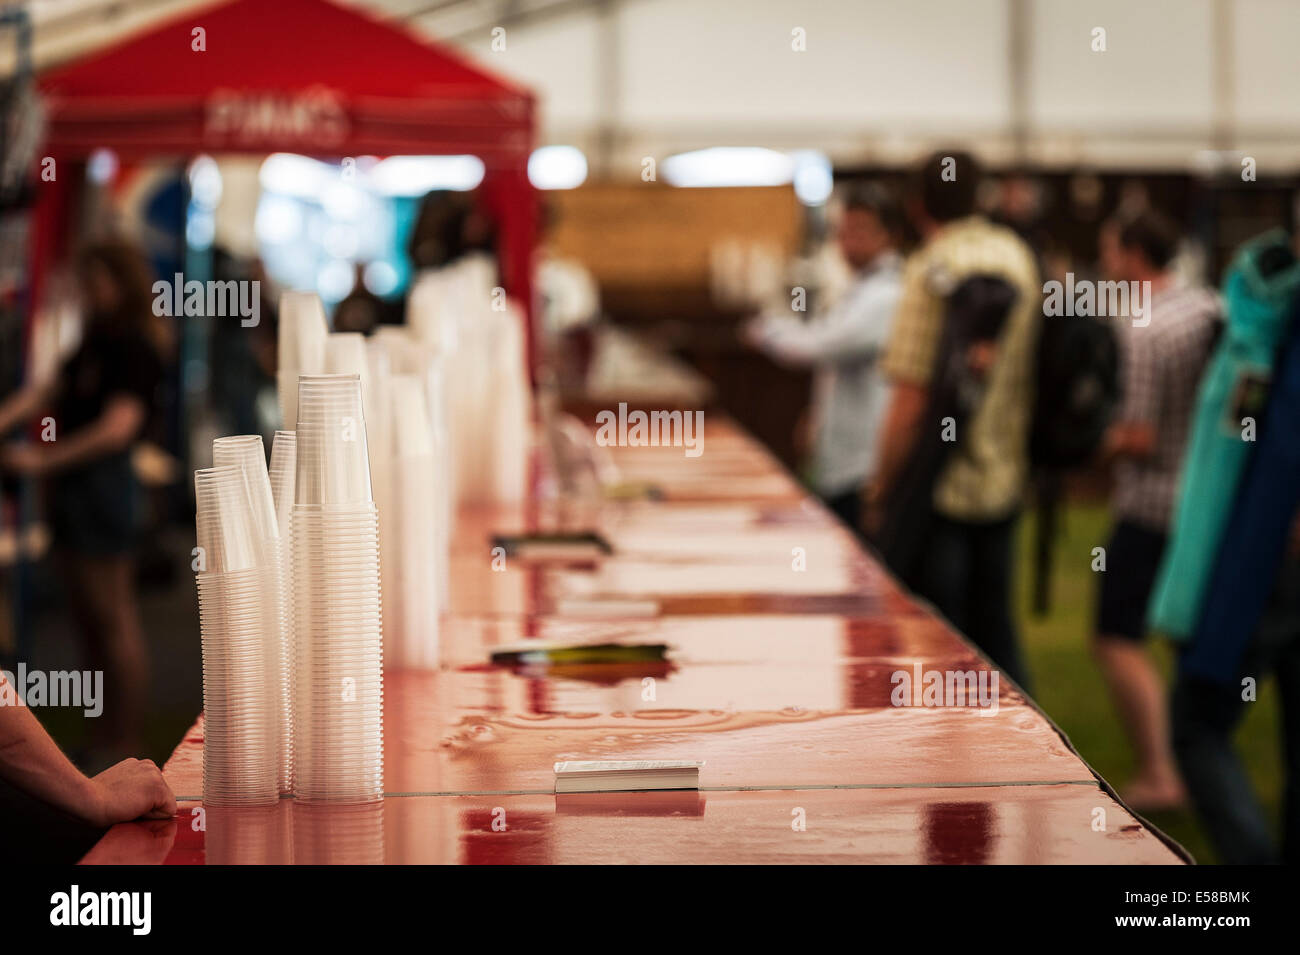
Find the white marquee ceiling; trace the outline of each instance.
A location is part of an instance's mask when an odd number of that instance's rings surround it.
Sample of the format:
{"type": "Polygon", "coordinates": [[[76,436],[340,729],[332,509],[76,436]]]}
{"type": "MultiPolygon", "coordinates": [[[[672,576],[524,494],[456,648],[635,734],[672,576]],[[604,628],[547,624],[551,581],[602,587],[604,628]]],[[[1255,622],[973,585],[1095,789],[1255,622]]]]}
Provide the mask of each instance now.
{"type": "MultiPolygon", "coordinates": [[[[1194,168],[1213,150],[1254,154],[1262,171],[1300,166],[1300,70],[1295,69],[1295,38],[1300,36],[1300,4],[1289,0],[1094,0],[1086,4],[1040,0],[610,0],[362,0],[359,5],[461,49],[490,69],[530,84],[542,97],[544,141],[578,144],[607,174],[635,176],[642,157],[719,144],[823,149],[838,161],[905,160],[936,143],[972,143],[994,161],[1019,155],[1045,162],[1194,168]],[[506,50],[491,51],[493,27],[506,28],[506,50]],[[1091,50],[1093,29],[1106,29],[1107,51],[1091,50]],[[791,30],[805,30],[806,51],[791,50],[791,30]]],[[[206,5],[204,0],[39,0],[30,4],[38,69],[69,59],[167,16],[206,5]]],[[[12,68],[12,44],[0,51],[0,65],[12,68]]]]}

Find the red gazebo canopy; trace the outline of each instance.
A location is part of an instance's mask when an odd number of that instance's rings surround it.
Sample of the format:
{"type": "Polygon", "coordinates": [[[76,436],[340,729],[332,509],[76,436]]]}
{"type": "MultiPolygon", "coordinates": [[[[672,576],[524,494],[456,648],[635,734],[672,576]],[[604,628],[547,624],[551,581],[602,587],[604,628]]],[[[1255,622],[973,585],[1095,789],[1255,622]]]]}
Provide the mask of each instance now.
{"type": "Polygon", "coordinates": [[[491,75],[454,52],[358,11],[323,0],[234,0],[197,9],[40,77],[39,85],[49,110],[45,155],[77,161],[99,147],[111,148],[126,162],[175,154],[296,152],[326,158],[365,155],[473,154],[486,164],[482,193],[499,226],[501,266],[506,289],[531,311],[529,264],[536,226],[536,201],[527,177],[527,162],[534,143],[535,97],[527,90],[491,75]]]}

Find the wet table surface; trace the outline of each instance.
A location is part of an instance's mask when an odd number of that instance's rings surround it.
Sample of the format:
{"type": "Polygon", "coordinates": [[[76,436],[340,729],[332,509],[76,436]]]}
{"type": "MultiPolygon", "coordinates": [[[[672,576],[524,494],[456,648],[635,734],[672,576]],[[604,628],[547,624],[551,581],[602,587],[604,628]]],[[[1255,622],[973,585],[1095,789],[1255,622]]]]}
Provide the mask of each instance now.
{"type": "Polygon", "coordinates": [[[626,485],[654,488],[654,499],[538,505],[461,512],[453,548],[452,605],[442,622],[442,669],[385,671],[385,800],[364,806],[307,805],[287,798],[268,810],[202,807],[202,717],[180,742],[164,771],[181,804],[175,821],[116,825],[87,856],[86,863],[1132,863],[1177,864],[1182,858],[1113,798],[1045,716],[946,624],[909,597],[757,443],[724,420],[712,419],[699,458],[672,447],[609,449],[626,485]],[[576,759],[703,759],[699,791],[555,795],[553,762],[576,759]],[[576,644],[666,644],[663,663],[540,667],[491,665],[491,649],[534,640],[576,644]],[[598,530],[613,547],[608,556],[493,560],[491,535],[540,529],[598,530]],[[937,698],[922,691],[936,673],[950,693],[937,698]]]}

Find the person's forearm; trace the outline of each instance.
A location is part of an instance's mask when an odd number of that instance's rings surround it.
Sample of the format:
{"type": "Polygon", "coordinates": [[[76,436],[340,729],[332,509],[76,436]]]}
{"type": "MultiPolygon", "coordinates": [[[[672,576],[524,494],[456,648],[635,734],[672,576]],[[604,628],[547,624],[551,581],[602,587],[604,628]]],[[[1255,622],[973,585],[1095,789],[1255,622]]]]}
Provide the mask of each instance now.
{"type": "Polygon", "coordinates": [[[94,788],[90,780],[74,766],[58,747],[28,708],[16,702],[16,689],[6,682],[0,692],[4,694],[4,704],[0,706],[0,776],[16,788],[40,800],[80,818],[92,821],[99,815],[94,788]]]}
{"type": "Polygon", "coordinates": [[[136,398],[122,396],[113,400],[99,418],[67,437],[62,437],[48,445],[45,461],[45,471],[61,471],[126,449],[139,433],[145,417],[143,404],[136,398]]]}
{"type": "Polygon", "coordinates": [[[131,440],[114,430],[96,422],[74,432],[71,436],[49,443],[46,460],[47,470],[52,471],[66,470],[87,462],[118,452],[129,446],[131,440]]]}
{"type": "Polygon", "coordinates": [[[816,362],[817,356],[806,346],[807,332],[803,324],[785,316],[761,316],[751,323],[749,337],[751,344],[774,361],[789,367],[806,367],[816,362]]]}
{"type": "Polygon", "coordinates": [[[29,384],[0,403],[0,436],[4,435],[18,425],[35,415],[48,396],[48,389],[29,384]]]}
{"type": "Polygon", "coordinates": [[[1155,429],[1148,425],[1121,422],[1111,426],[1104,437],[1102,445],[1102,462],[1109,463],[1123,457],[1138,459],[1149,457],[1155,450],[1155,429]]]}
{"type": "Polygon", "coordinates": [[[766,319],[760,325],[762,336],[760,346],[773,357],[787,364],[806,366],[831,362],[854,363],[870,359],[883,350],[888,321],[893,306],[891,301],[888,310],[877,309],[854,315],[835,314],[804,323],[784,317],[766,319]]]}

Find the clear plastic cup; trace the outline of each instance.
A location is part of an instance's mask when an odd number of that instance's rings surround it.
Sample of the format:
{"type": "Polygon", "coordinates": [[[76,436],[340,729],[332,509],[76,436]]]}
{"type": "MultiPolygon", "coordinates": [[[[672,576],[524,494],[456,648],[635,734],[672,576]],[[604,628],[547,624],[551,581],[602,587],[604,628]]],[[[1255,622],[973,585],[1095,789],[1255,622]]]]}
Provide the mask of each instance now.
{"type": "Polygon", "coordinates": [[[280,534],[275,505],[266,464],[265,449],[260,435],[239,435],[216,438],[213,443],[213,461],[215,467],[234,466],[242,468],[248,484],[256,532],[265,539],[278,539],[280,534]]]}
{"type": "Polygon", "coordinates": [[[368,370],[366,340],[364,335],[356,332],[333,332],[327,336],[325,344],[325,364],[323,370],[326,374],[342,374],[363,376],[368,370]]]}
{"type": "Polygon", "coordinates": [[[291,792],[293,767],[292,743],[291,636],[287,590],[286,557],[284,543],[281,539],[273,492],[267,470],[264,447],[260,435],[218,437],[213,444],[214,462],[220,466],[234,466],[242,469],[252,500],[252,512],[262,554],[263,572],[255,583],[260,594],[264,621],[258,632],[263,652],[265,684],[273,699],[278,787],[280,792],[291,792]]]}
{"type": "Polygon", "coordinates": [[[278,313],[278,353],[280,367],[300,373],[316,374],[324,371],[325,349],[328,327],[323,304],[315,292],[290,290],[281,294],[278,313]]]}
{"type": "Polygon", "coordinates": [[[201,565],[205,572],[222,572],[240,570],[258,566],[261,558],[261,542],[255,526],[250,495],[243,469],[237,466],[225,466],[195,471],[196,513],[196,540],[202,560],[201,565]]]}
{"type": "Polygon", "coordinates": [[[296,463],[295,504],[369,504],[373,499],[370,476],[368,450],[360,380],[356,375],[300,376],[298,424],[296,430],[296,463]]]}
{"type": "Polygon", "coordinates": [[[401,373],[391,378],[391,415],[394,455],[397,459],[433,455],[432,428],[429,419],[427,394],[423,383],[419,377],[401,373]]]}
{"type": "Polygon", "coordinates": [[[275,432],[268,475],[278,524],[282,538],[287,539],[289,514],[294,502],[294,490],[296,475],[296,432],[280,430],[275,432]]]}
{"type": "MultiPolygon", "coordinates": [[[[368,802],[383,797],[383,648],[378,507],[368,499],[295,504],[290,513],[291,576],[294,580],[294,795],[305,802],[368,802]]],[[[303,397],[307,430],[297,433],[299,475],[312,437],[327,429],[312,431],[312,408],[325,408],[324,422],[339,412],[355,411],[356,377],[351,378],[351,389],[332,383],[320,390],[328,393],[318,400],[303,397]]],[[[325,460],[324,472],[330,473],[328,434],[319,440],[316,460],[325,460]]]]}
{"type": "Polygon", "coordinates": [[[274,640],[268,640],[268,606],[265,566],[256,565],[249,568],[195,575],[199,599],[205,723],[204,770],[204,802],[213,805],[247,806],[272,804],[284,789],[281,777],[285,742],[282,720],[283,684],[267,680],[268,669],[274,669],[274,640]]]}

